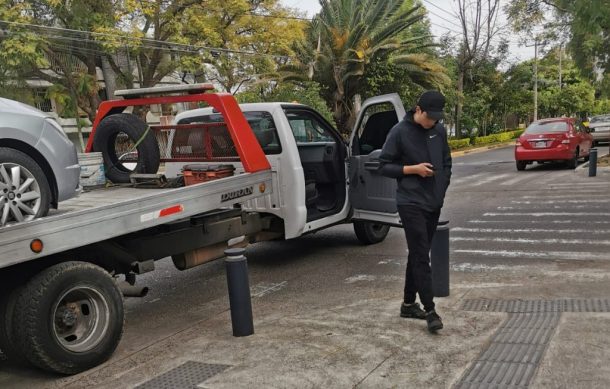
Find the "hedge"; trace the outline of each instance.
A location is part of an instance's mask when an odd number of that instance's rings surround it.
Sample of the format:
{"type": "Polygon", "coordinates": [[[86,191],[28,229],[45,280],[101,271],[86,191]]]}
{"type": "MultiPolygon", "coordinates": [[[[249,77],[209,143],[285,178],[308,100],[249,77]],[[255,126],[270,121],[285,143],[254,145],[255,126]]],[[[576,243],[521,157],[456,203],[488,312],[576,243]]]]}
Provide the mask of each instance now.
{"type": "Polygon", "coordinates": [[[473,145],[480,145],[493,143],[509,141],[509,140],[517,138],[518,136],[522,134],[523,130],[518,130],[514,131],[504,132],[481,137],[474,138],[473,145]]]}
{"type": "Polygon", "coordinates": [[[470,140],[469,138],[465,138],[463,139],[449,140],[448,142],[450,149],[454,150],[466,147],[470,145],[470,140]]]}
{"type": "Polygon", "coordinates": [[[473,145],[482,145],[503,142],[519,137],[523,133],[523,129],[518,130],[510,131],[489,135],[482,137],[478,137],[471,139],[469,138],[449,140],[448,142],[451,149],[455,150],[467,147],[473,145]]]}

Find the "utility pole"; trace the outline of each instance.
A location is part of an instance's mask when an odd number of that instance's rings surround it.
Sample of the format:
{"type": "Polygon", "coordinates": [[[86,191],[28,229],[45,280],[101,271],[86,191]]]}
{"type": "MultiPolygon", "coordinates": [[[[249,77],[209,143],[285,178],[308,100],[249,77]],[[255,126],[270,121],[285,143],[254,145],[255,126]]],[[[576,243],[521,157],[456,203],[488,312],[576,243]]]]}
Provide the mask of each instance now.
{"type": "Polygon", "coordinates": [[[534,67],[534,73],[535,77],[534,84],[534,121],[537,121],[538,113],[538,75],[537,64],[538,42],[538,38],[536,37],[534,41],[534,45],[525,45],[526,47],[530,47],[534,46],[535,50],[534,67]]]}

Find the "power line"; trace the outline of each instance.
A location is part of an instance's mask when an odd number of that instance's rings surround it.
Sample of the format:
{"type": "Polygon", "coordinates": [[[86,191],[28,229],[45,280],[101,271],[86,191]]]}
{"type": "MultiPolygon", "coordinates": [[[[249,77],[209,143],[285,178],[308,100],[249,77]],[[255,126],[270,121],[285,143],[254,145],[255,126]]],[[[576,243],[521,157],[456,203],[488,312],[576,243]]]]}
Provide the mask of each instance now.
{"type": "Polygon", "coordinates": [[[464,33],[463,32],[454,30],[448,27],[431,22],[430,23],[430,24],[440,28],[442,28],[460,35],[464,33]]]}
{"type": "Polygon", "coordinates": [[[461,28],[461,26],[433,12],[429,10],[428,9],[428,13],[429,13],[449,23],[453,26],[460,28],[461,28]]]}
{"type": "Polygon", "coordinates": [[[457,16],[453,14],[446,10],[431,2],[427,0],[423,0],[424,2],[429,4],[453,17],[455,17],[457,16]]]}
{"type": "MultiPolygon", "coordinates": [[[[162,48],[158,46],[152,46],[152,44],[167,46],[181,47],[187,49],[191,49],[204,50],[210,52],[222,52],[236,54],[277,58],[282,57],[290,57],[286,55],[268,54],[260,53],[249,51],[239,50],[199,45],[192,45],[169,41],[164,41],[147,38],[135,38],[142,42],[151,44],[147,48],[162,48]]],[[[83,40],[82,36],[96,37],[94,36],[107,37],[122,40],[133,40],[134,38],[115,34],[96,32],[85,31],[72,29],[39,25],[27,23],[13,22],[4,20],[0,20],[0,24],[20,26],[49,31],[54,31],[60,33],[69,33],[73,36],[64,35],[65,38],[71,38],[83,40]]],[[[84,39],[91,42],[102,43],[98,40],[84,39]]],[[[131,44],[127,41],[126,45],[131,44]]]]}

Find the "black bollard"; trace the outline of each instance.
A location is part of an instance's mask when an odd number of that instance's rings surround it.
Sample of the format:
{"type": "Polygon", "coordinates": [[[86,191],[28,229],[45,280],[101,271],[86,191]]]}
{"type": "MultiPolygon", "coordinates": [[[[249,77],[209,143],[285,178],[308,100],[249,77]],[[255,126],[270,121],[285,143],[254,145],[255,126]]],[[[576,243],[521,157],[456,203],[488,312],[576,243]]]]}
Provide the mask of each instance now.
{"type": "Polygon", "coordinates": [[[449,221],[439,221],[438,225],[431,244],[431,267],[433,291],[435,297],[445,297],[449,296],[449,240],[449,221]]]}
{"type": "Polygon", "coordinates": [[[597,157],[598,153],[596,148],[592,148],[590,149],[589,160],[589,177],[593,177],[596,176],[597,168],[597,157]]]}
{"type": "Polygon", "coordinates": [[[247,260],[244,254],[246,249],[242,248],[234,248],[225,250],[226,257],[225,262],[227,277],[233,333],[233,336],[238,337],[248,336],[254,334],[251,299],[248,275],[247,260]]]}

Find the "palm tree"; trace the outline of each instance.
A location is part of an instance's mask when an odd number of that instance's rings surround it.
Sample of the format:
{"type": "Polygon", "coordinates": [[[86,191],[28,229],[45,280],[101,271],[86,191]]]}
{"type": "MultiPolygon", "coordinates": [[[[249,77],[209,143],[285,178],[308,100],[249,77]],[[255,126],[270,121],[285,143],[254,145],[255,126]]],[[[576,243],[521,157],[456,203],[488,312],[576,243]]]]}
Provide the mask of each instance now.
{"type": "Polygon", "coordinates": [[[312,23],[309,35],[309,53],[315,52],[309,65],[309,72],[302,71],[301,76],[309,76],[328,88],[327,99],[331,107],[335,121],[342,131],[348,131],[355,119],[356,113],[353,108],[353,99],[363,78],[367,65],[377,56],[383,56],[398,64],[407,68],[414,84],[427,86],[444,84],[448,79],[442,67],[418,50],[430,45],[429,36],[424,35],[414,36],[411,28],[424,18],[425,12],[419,4],[413,5],[412,0],[320,0],[322,10],[312,23]]]}

